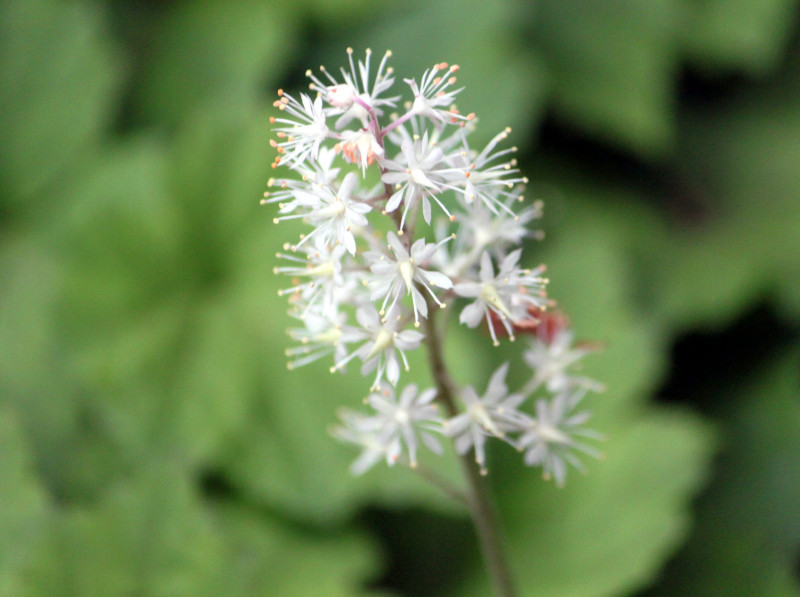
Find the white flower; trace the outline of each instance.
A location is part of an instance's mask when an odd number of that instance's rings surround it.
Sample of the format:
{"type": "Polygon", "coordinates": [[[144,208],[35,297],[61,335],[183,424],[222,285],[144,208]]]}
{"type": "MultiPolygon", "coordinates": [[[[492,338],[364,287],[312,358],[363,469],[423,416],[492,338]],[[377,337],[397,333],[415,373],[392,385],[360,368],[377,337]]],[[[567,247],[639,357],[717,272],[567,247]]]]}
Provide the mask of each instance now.
{"type": "Polygon", "coordinates": [[[308,364],[328,355],[333,355],[335,361],[345,356],[345,346],[340,340],[342,336],[342,325],[345,315],[341,313],[325,316],[312,312],[299,317],[306,327],[289,329],[288,334],[294,340],[300,342],[299,346],[286,349],[285,355],[292,359],[287,365],[290,370],[308,364]]]}
{"type": "Polygon", "coordinates": [[[326,124],[326,115],[323,109],[322,100],[319,96],[313,101],[305,94],[301,94],[302,103],[280,90],[278,94],[280,99],[272,104],[295,118],[271,117],[269,123],[274,124],[278,123],[288,125],[276,128],[278,141],[271,141],[271,145],[278,149],[279,157],[275,164],[286,163],[290,168],[294,168],[308,158],[317,159],[321,143],[332,135],[326,124]]]}
{"type": "Polygon", "coordinates": [[[430,142],[426,131],[422,138],[415,141],[407,137],[401,143],[401,154],[397,161],[386,160],[382,165],[385,171],[381,181],[396,186],[396,191],[387,201],[386,212],[392,212],[403,204],[404,208],[400,228],[404,226],[409,210],[415,206],[417,201],[422,198],[423,216],[427,224],[431,222],[431,212],[430,199],[434,200],[452,220],[452,216],[437,195],[450,186],[439,170],[444,156],[442,150],[430,142]]]}
{"type": "Polygon", "coordinates": [[[377,117],[383,114],[380,106],[394,107],[398,97],[380,99],[380,95],[392,86],[394,80],[391,76],[393,70],[386,65],[392,52],[386,51],[375,76],[374,83],[370,84],[370,65],[372,52],[367,48],[365,62],[358,61],[358,70],[354,64],[352,48],[347,48],[350,70],[340,69],[342,81],[338,81],[322,66],[320,70],[328,80],[328,86],[309,71],[305,74],[314,81],[310,86],[324,96],[336,112],[342,113],[336,124],[336,129],[342,129],[354,119],[359,119],[366,129],[370,123],[369,110],[377,117]]]}
{"type": "Polygon", "coordinates": [[[485,442],[487,437],[496,437],[505,440],[507,432],[517,431],[530,419],[518,410],[519,405],[525,400],[525,396],[521,394],[508,395],[508,389],[505,382],[505,378],[508,368],[508,363],[504,363],[492,376],[483,397],[479,397],[471,385],[462,389],[461,398],[466,407],[465,411],[446,421],[443,428],[445,435],[455,438],[455,448],[459,454],[465,454],[470,448],[474,448],[475,458],[482,474],[486,474],[485,442]]]}
{"type": "Polygon", "coordinates": [[[437,128],[441,129],[445,124],[471,120],[475,115],[462,116],[453,106],[455,97],[462,89],[449,89],[456,81],[455,73],[460,69],[457,65],[449,65],[443,62],[435,65],[424,73],[418,86],[414,79],[403,79],[411,88],[415,98],[410,112],[430,119],[437,128]]]}
{"type": "Polygon", "coordinates": [[[524,460],[527,466],[541,466],[546,479],[553,478],[558,486],[563,486],[566,477],[568,463],[581,471],[586,470],[575,453],[581,452],[595,458],[600,456],[599,452],[577,438],[603,439],[601,435],[582,426],[590,417],[590,413],[586,411],[571,413],[587,391],[582,388],[574,389],[566,388],[550,400],[541,399],[536,402],[536,418],[530,420],[528,428],[519,438],[517,444],[519,450],[525,451],[524,460]]]}
{"type": "Polygon", "coordinates": [[[358,164],[364,174],[367,166],[371,165],[382,158],[384,154],[384,150],[379,143],[372,132],[366,129],[361,129],[356,131],[344,131],[341,135],[341,141],[336,145],[336,149],[342,153],[346,160],[350,163],[358,164]]]}
{"type": "Polygon", "coordinates": [[[528,179],[520,176],[508,177],[518,173],[515,160],[497,162],[498,159],[517,151],[517,147],[513,147],[493,152],[499,142],[506,139],[511,129],[507,128],[493,138],[479,154],[475,154],[468,146],[465,132],[461,135],[462,149],[451,161],[452,165],[460,170],[459,174],[451,178],[451,182],[459,187],[460,193],[467,204],[473,203],[476,198],[483,202],[494,214],[503,211],[514,216],[509,204],[519,196],[514,189],[518,183],[527,184],[528,179]]]}
{"type": "Polygon", "coordinates": [[[382,459],[386,457],[387,447],[380,438],[380,422],[374,417],[370,417],[351,410],[341,409],[339,412],[340,424],[334,426],[330,431],[331,435],[341,441],[357,445],[362,448],[362,452],[349,468],[352,475],[360,476],[382,459]]]}
{"type": "Polygon", "coordinates": [[[345,111],[352,107],[358,95],[357,91],[351,84],[343,84],[329,87],[327,97],[330,104],[335,107],[345,111]]]}
{"type": "MultiPolygon", "coordinates": [[[[408,451],[410,467],[417,467],[416,455],[418,446],[415,428],[439,428],[441,423],[436,405],[431,404],[436,395],[436,389],[430,388],[419,394],[416,385],[412,384],[403,389],[398,400],[395,399],[394,392],[391,388],[372,394],[368,397],[368,402],[376,411],[378,417],[383,423],[381,435],[387,443],[387,462],[397,461],[402,451],[403,443],[408,451]]],[[[421,435],[427,446],[435,452],[441,453],[441,448],[433,436],[423,431],[421,435]]]]}
{"type": "Polygon", "coordinates": [[[309,216],[311,223],[315,225],[316,229],[306,236],[306,239],[318,234],[326,241],[344,245],[351,255],[355,254],[356,246],[352,226],[368,226],[368,221],[365,215],[372,209],[368,204],[354,199],[353,195],[357,184],[357,176],[351,172],[346,175],[338,190],[324,185],[317,186],[320,201],[318,205],[309,216]]]}
{"type": "Polygon", "coordinates": [[[459,296],[477,299],[472,303],[466,306],[460,314],[460,322],[470,327],[476,327],[482,319],[486,319],[494,345],[499,345],[491,313],[495,313],[506,330],[510,338],[514,338],[512,323],[527,317],[529,305],[539,308],[546,306],[544,295],[544,287],[547,281],[539,276],[544,270],[543,265],[534,270],[521,269],[516,266],[521,254],[521,249],[517,249],[505,257],[502,261],[497,275],[495,275],[490,255],[485,251],[481,258],[478,281],[459,283],[454,286],[454,290],[459,296]]]}
{"type": "Polygon", "coordinates": [[[502,258],[508,248],[519,246],[525,238],[533,235],[528,226],[529,222],[541,217],[542,205],[540,201],[522,210],[519,214],[511,215],[504,210],[494,214],[481,202],[475,202],[465,206],[465,214],[456,216],[459,226],[456,238],[448,253],[440,251],[437,255],[437,264],[441,264],[444,272],[454,278],[461,277],[480,260],[481,256],[486,249],[494,256],[502,258]]]}
{"type": "Polygon", "coordinates": [[[557,331],[552,338],[545,339],[535,336],[531,338],[529,349],[523,353],[524,361],[534,370],[534,376],[526,387],[533,391],[543,383],[549,392],[557,392],[577,386],[581,386],[590,390],[599,391],[603,389],[602,385],[586,377],[573,374],[570,370],[579,360],[594,350],[588,345],[573,347],[573,332],[566,327],[557,331]]]}
{"type": "MultiPolygon", "coordinates": [[[[333,187],[341,169],[331,167],[336,153],[333,148],[321,147],[316,160],[308,158],[305,163],[297,164],[293,169],[302,176],[302,180],[270,178],[267,184],[268,188],[277,188],[278,190],[265,192],[261,204],[277,203],[281,216],[292,213],[297,209],[306,214],[310,208],[305,194],[313,184],[333,187]]],[[[280,217],[272,220],[279,221],[280,217]]]]}
{"type": "Polygon", "coordinates": [[[332,147],[321,147],[315,158],[311,156],[303,163],[297,165],[293,169],[301,175],[306,183],[316,183],[330,186],[335,184],[341,169],[337,167],[333,167],[333,162],[336,155],[336,150],[332,147]]]}
{"type": "Polygon", "coordinates": [[[316,227],[298,243],[295,248],[299,247],[312,238],[320,239],[324,243],[343,244],[351,255],[355,254],[357,248],[352,226],[363,227],[369,223],[365,216],[371,209],[370,205],[353,197],[357,183],[356,174],[351,172],[346,175],[339,188],[323,184],[312,184],[310,189],[296,188],[292,189],[293,202],[284,205],[281,212],[292,212],[299,208],[301,213],[297,214],[283,215],[274,219],[276,223],[283,220],[296,219],[306,219],[316,227]]]}
{"type": "Polygon", "coordinates": [[[523,210],[518,214],[514,214],[511,210],[493,214],[486,208],[483,203],[475,202],[469,212],[469,217],[464,218],[465,222],[463,227],[470,230],[469,238],[473,240],[474,245],[483,248],[489,247],[501,250],[513,246],[519,246],[525,238],[530,237],[532,233],[528,226],[529,222],[541,216],[541,204],[537,203],[530,207],[523,210]]]}
{"type": "MultiPolygon", "coordinates": [[[[336,246],[331,249],[325,244],[318,243],[315,247],[308,246],[294,247],[291,252],[275,254],[279,258],[288,261],[288,265],[273,267],[273,273],[291,276],[292,286],[278,291],[279,296],[289,295],[300,316],[304,316],[314,308],[322,317],[337,313],[337,289],[344,288],[345,282],[342,272],[342,257],[345,250],[343,246],[336,246]]],[[[290,249],[287,243],[283,249],[290,249]]]]}
{"type": "Polygon", "coordinates": [[[384,376],[392,385],[396,386],[400,375],[400,365],[397,354],[399,353],[406,371],[410,368],[404,351],[417,349],[425,335],[415,330],[399,330],[401,317],[397,308],[390,310],[385,319],[381,319],[378,313],[372,305],[363,305],[356,310],[356,318],[361,327],[349,329],[344,332],[343,341],[350,342],[364,341],[360,348],[342,359],[331,368],[331,372],[342,369],[348,362],[357,356],[363,361],[361,372],[363,376],[377,369],[376,376],[372,388],[378,387],[384,376]]]}
{"type": "Polygon", "coordinates": [[[417,466],[417,453],[419,445],[418,433],[428,448],[437,453],[441,453],[441,448],[435,437],[425,430],[438,430],[441,424],[436,406],[432,402],[436,395],[436,389],[430,389],[418,394],[417,386],[412,384],[404,388],[397,400],[391,387],[372,394],[368,397],[367,402],[376,412],[371,416],[363,416],[351,411],[344,411],[339,414],[344,425],[334,428],[333,434],[343,441],[363,446],[363,452],[351,467],[351,472],[357,475],[362,474],[384,456],[388,465],[393,466],[406,451],[408,455],[408,464],[413,468],[417,466]]]}
{"type": "Polygon", "coordinates": [[[579,454],[598,454],[583,441],[599,437],[584,426],[590,415],[575,409],[586,391],[601,389],[599,384],[575,374],[574,366],[591,348],[574,346],[564,316],[549,316],[544,265],[530,270],[519,265],[523,240],[532,235],[526,226],[541,215],[541,201],[523,206],[526,178],[519,173],[513,148],[501,148],[511,129],[503,130],[479,151],[469,148],[468,135],[476,128],[474,114],[461,115],[456,107],[458,66],[439,62],[417,79],[404,79],[414,96],[397,110],[399,97],[388,97],[395,77],[386,53],[375,70],[369,49],[361,61],[347,48],[349,66],[330,73],[322,66],[316,76],[309,71],[311,93],[292,96],[279,90],[272,145],[278,152],[273,165],[291,167],[297,180],[271,178],[263,202],[278,207],[273,221],[296,220],[307,227],[296,244],[285,244],[274,272],[289,277],[278,294],[287,296],[294,323],[288,332],[294,343],[286,351],[289,369],[331,357],[331,374],[359,361],[361,374],[370,378],[369,413],[341,410],[339,424],[331,431],[337,438],[362,448],[350,471],[360,475],[381,461],[416,466],[421,442],[440,452],[435,433],[448,435],[459,454],[475,459],[481,473],[487,473],[486,438],[497,438],[522,451],[526,465],[539,466],[561,486],[571,465],[580,468],[579,454]],[[510,364],[504,363],[493,372],[482,396],[470,385],[457,390],[439,364],[442,326],[430,326],[431,372],[440,386],[452,387],[458,407],[445,423],[436,412],[434,388],[420,392],[416,385],[398,386],[403,369],[409,371],[408,351],[418,349],[426,336],[415,328],[453,297],[465,299],[458,320],[473,329],[485,321],[495,346],[499,336],[532,335],[523,358],[532,370],[520,391],[510,392],[506,380],[510,364]],[[534,403],[524,412],[525,401],[534,403]]]}
{"type": "MultiPolygon", "coordinates": [[[[445,305],[438,299],[432,286],[447,289],[452,287],[451,279],[439,272],[426,270],[422,266],[430,259],[441,244],[427,244],[424,238],[417,240],[408,252],[395,233],[390,231],[387,235],[389,247],[394,255],[394,260],[381,253],[369,252],[364,254],[374,275],[369,283],[373,287],[370,299],[384,298],[380,313],[384,313],[387,308],[391,310],[403,294],[411,294],[415,321],[415,325],[419,325],[419,315],[427,319],[427,305],[424,297],[415,285],[423,287],[441,308],[445,305]]],[[[447,238],[442,243],[451,239],[447,238]]]]}

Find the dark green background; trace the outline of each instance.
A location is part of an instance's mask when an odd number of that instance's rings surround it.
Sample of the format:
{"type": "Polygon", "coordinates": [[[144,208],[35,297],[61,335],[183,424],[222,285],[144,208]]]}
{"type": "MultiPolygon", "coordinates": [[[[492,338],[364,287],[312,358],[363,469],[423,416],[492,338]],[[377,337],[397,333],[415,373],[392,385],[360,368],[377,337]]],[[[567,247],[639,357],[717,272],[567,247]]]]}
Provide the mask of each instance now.
{"type": "MultiPolygon", "coordinates": [[[[461,112],[477,112],[484,141],[508,125],[531,186],[528,196],[546,201],[545,242],[527,248],[532,263],[548,263],[552,294],[570,315],[579,337],[603,343],[604,351],[586,361],[586,372],[609,386],[591,401],[606,457],[559,491],[499,444],[490,452],[490,480],[498,499],[514,573],[523,596],[800,596],[800,15],[792,0],[640,0],[436,1],[298,0],[291,2],[1,0],[0,11],[0,597],[107,596],[487,596],[486,580],[465,513],[407,471],[381,467],[356,480],[346,472],[354,453],[326,434],[340,404],[357,405],[367,388],[358,374],[331,377],[322,364],[288,374],[284,364],[286,304],[275,295],[274,253],[297,230],[271,224],[272,210],[257,203],[272,172],[268,121],[276,88],[300,90],[307,67],[345,65],[345,48],[392,50],[399,84],[441,60],[460,64],[461,112]]],[[[522,347],[492,348],[486,337],[454,327],[448,354],[461,382],[483,388],[491,370],[522,347]]],[[[457,479],[453,459],[424,456],[429,465],[457,479]]]]}

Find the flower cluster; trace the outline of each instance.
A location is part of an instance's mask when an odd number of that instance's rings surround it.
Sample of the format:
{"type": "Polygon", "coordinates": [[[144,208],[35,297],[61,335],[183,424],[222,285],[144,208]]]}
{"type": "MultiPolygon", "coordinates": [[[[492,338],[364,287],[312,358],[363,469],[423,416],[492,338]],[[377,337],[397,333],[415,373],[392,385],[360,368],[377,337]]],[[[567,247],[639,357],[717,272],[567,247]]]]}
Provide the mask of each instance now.
{"type": "Polygon", "coordinates": [[[455,108],[457,66],[439,62],[426,71],[419,80],[405,79],[411,98],[400,106],[400,96],[387,96],[395,81],[387,51],[373,75],[371,51],[362,62],[348,48],[349,66],[335,75],[321,67],[319,76],[308,70],[312,94],[291,95],[279,90],[272,145],[278,153],[272,167],[286,166],[297,176],[271,179],[263,203],[277,205],[276,223],[299,219],[308,230],[277,255],[283,263],[273,270],[290,278],[280,293],[289,297],[291,315],[298,323],[288,333],[298,344],[287,350],[290,369],[325,358],[334,374],[359,361],[362,375],[372,378],[367,402],[372,414],[344,411],[333,435],[363,448],[352,470],[360,474],[382,459],[416,466],[420,439],[432,451],[440,451],[437,436],[453,438],[458,453],[473,451],[482,472],[486,469],[485,438],[497,437],[524,452],[524,461],[563,483],[568,463],[581,468],[575,453],[596,454],[582,439],[596,436],[583,426],[589,414],[575,410],[586,391],[599,389],[596,383],[572,373],[572,367],[588,350],[573,347],[571,330],[560,320],[556,332],[544,333],[552,304],[546,292],[545,266],[523,266],[522,241],[536,235],[527,226],[541,215],[541,202],[526,204],[523,192],[527,179],[520,175],[512,155],[516,148],[497,149],[510,130],[501,131],[485,147],[475,150],[468,143],[476,122],[473,114],[463,115],[455,108]],[[494,373],[483,397],[467,385],[445,405],[448,417],[440,416],[437,388],[422,390],[404,381],[410,365],[406,354],[431,341],[433,310],[458,311],[459,323],[474,329],[484,324],[494,345],[523,333],[531,337],[523,359],[532,371],[529,381],[517,393],[509,393],[506,383],[507,362],[494,373]]]}

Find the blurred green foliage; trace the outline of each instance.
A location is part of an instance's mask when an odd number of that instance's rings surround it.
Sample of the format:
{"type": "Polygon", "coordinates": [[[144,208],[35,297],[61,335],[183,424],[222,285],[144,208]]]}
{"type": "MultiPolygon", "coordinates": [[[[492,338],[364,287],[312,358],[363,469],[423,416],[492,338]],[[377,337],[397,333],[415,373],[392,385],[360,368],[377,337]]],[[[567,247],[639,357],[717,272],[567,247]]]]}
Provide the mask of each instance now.
{"type": "MultiPolygon", "coordinates": [[[[391,49],[399,78],[413,77],[440,60],[461,64],[461,109],[478,113],[485,137],[510,124],[535,196],[545,199],[547,241],[530,249],[550,267],[551,289],[581,336],[606,346],[585,368],[609,390],[594,401],[595,426],[606,435],[605,458],[559,491],[520,465],[519,456],[501,447],[491,454],[493,482],[521,594],[553,597],[623,595],[800,596],[800,20],[795,0],[421,1],[370,3],[363,0],[274,2],[2,0],[0,18],[0,597],[77,595],[217,596],[488,595],[487,581],[462,509],[407,471],[381,469],[355,480],[346,473],[352,453],[325,433],[339,405],[358,403],[365,390],[358,376],[329,376],[322,365],[288,374],[283,363],[285,305],[271,272],[274,253],[289,236],[257,202],[271,173],[268,122],[274,89],[299,87],[306,67],[343,65],[345,47],[391,49]],[[417,541],[392,542],[400,530],[417,541]],[[440,524],[417,524],[420,512],[440,524]]],[[[450,357],[463,382],[481,385],[504,353],[463,327],[452,329],[450,357]]],[[[431,464],[457,481],[452,457],[431,464]]]]}

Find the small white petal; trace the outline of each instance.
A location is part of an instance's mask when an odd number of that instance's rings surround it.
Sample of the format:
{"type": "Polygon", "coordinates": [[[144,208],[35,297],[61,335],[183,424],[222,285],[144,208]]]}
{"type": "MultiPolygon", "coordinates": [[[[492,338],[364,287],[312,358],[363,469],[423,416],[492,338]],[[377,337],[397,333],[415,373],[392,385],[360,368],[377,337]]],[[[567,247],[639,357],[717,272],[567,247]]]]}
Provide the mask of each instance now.
{"type": "Polygon", "coordinates": [[[471,328],[477,327],[483,318],[485,312],[480,303],[478,302],[473,302],[465,307],[461,312],[459,319],[460,323],[464,323],[471,328]]]}

